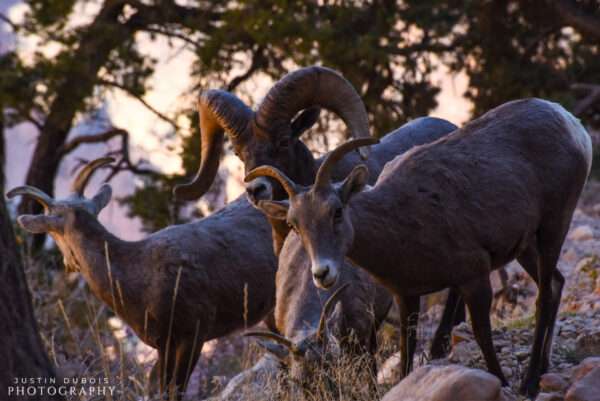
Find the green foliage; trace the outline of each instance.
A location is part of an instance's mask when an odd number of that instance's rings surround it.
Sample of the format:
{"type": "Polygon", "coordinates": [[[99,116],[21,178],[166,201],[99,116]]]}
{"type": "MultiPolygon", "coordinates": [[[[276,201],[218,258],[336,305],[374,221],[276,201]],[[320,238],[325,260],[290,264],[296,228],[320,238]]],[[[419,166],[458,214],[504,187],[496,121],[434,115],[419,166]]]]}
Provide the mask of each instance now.
{"type": "MultiPolygon", "coordinates": [[[[576,101],[575,93],[569,87],[575,82],[600,83],[600,39],[581,34],[571,28],[566,28],[555,11],[543,0],[526,1],[514,0],[488,1],[484,2],[467,0],[448,2],[412,0],[407,2],[406,20],[428,29],[438,38],[450,44],[452,51],[446,54],[444,61],[454,72],[465,71],[470,79],[466,95],[474,104],[473,116],[477,116],[498,105],[513,99],[535,96],[555,100],[572,109],[576,101]]],[[[592,0],[578,1],[578,6],[591,14],[598,13],[597,1],[592,0]]],[[[583,115],[588,123],[599,123],[600,104],[583,115]]]]}
{"type": "MultiPolygon", "coordinates": [[[[15,31],[20,38],[35,37],[59,50],[50,54],[36,53],[32,61],[23,61],[17,51],[0,57],[0,104],[6,110],[7,126],[26,121],[35,123],[45,135],[56,127],[68,131],[76,119],[96,108],[103,100],[106,90],[116,87],[141,100],[146,92],[157,61],[139,50],[140,33],[171,38],[176,45],[183,40],[196,56],[192,77],[198,87],[224,87],[236,92],[240,83],[262,72],[276,80],[294,68],[318,63],[341,71],[355,86],[365,102],[375,135],[383,135],[412,118],[428,114],[437,104],[436,99],[439,89],[431,77],[440,61],[454,72],[466,72],[470,81],[465,95],[473,102],[472,114],[476,116],[508,100],[531,96],[550,98],[572,109],[583,95],[570,89],[573,83],[600,83],[599,39],[570,28],[546,0],[451,1],[423,0],[353,0],[313,2],[286,0],[192,1],[179,6],[176,2],[98,1],[98,11],[86,25],[73,25],[75,11],[88,0],[27,0],[29,10],[15,31]],[[44,125],[50,115],[53,119],[51,128],[44,125]],[[244,71],[232,77],[232,70],[244,71]]],[[[144,187],[124,201],[131,205],[132,214],[141,217],[148,231],[183,218],[169,209],[174,177],[144,178],[144,187]]],[[[188,178],[198,167],[199,140],[195,110],[180,110],[191,118],[195,134],[183,138],[182,162],[188,178]]],[[[600,126],[600,102],[580,114],[586,123],[600,126]]],[[[580,12],[597,15],[599,5],[593,0],[575,1],[580,12]]]]}

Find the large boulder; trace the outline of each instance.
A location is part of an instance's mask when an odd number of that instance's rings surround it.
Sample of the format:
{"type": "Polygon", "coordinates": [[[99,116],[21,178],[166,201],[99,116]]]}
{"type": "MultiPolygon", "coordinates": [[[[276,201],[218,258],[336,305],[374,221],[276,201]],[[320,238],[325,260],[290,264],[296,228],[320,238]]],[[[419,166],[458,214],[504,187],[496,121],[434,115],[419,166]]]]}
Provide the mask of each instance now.
{"type": "Polygon", "coordinates": [[[596,367],[589,372],[582,378],[573,384],[566,393],[565,401],[600,401],[600,367],[596,367]]]}
{"type": "Polygon", "coordinates": [[[493,375],[482,370],[468,368],[458,365],[435,366],[427,365],[416,370],[389,391],[381,401],[446,401],[467,400],[490,401],[507,401],[507,396],[502,390],[501,383],[499,379],[493,375]]]}

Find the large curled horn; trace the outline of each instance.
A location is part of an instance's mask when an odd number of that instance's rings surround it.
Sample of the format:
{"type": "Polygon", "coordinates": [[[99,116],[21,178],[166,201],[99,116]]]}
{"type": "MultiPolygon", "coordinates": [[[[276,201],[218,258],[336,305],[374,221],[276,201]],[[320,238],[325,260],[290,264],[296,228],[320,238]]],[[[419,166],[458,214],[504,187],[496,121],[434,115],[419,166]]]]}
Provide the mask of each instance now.
{"type": "Polygon", "coordinates": [[[54,202],[52,198],[40,189],[27,185],[23,186],[20,186],[12,189],[5,195],[9,198],[13,198],[19,195],[28,196],[32,198],[41,204],[46,212],[47,212],[54,202]]]}
{"type": "Polygon", "coordinates": [[[323,188],[330,185],[331,173],[335,164],[343,158],[346,154],[355,149],[364,146],[376,144],[379,140],[370,136],[369,138],[362,138],[349,141],[341,145],[328,154],[318,170],[314,186],[316,188],[323,188]]]}
{"type": "Polygon", "coordinates": [[[249,331],[243,334],[246,337],[254,337],[265,338],[276,342],[286,347],[292,353],[298,355],[302,354],[299,348],[292,341],[285,337],[275,333],[259,331],[249,331]]]}
{"type": "MultiPolygon", "coordinates": [[[[369,137],[369,129],[368,116],[362,100],[350,82],[337,72],[329,68],[317,66],[312,66],[297,70],[286,75],[272,87],[259,107],[256,113],[256,121],[259,126],[274,132],[284,131],[284,128],[298,112],[304,109],[317,106],[334,112],[343,120],[354,138],[369,137]]],[[[368,149],[366,148],[360,152],[364,159],[368,156],[368,149]]]]}
{"type": "Polygon", "coordinates": [[[345,289],[349,287],[350,283],[345,283],[336,290],[329,298],[326,302],[324,306],[320,317],[319,324],[316,334],[317,341],[321,341],[324,337],[326,325],[327,318],[330,313],[332,308],[335,306],[336,300],[345,289]]]}
{"type": "Polygon", "coordinates": [[[85,165],[79,172],[73,182],[71,186],[71,192],[83,197],[85,189],[91,177],[96,170],[104,165],[109,164],[115,161],[115,159],[111,157],[103,157],[94,160],[85,165]]]}
{"type": "Polygon", "coordinates": [[[287,193],[290,199],[298,193],[298,189],[297,185],[282,172],[276,168],[271,166],[261,166],[254,169],[248,173],[244,179],[245,182],[250,182],[255,179],[262,176],[267,176],[276,179],[280,183],[287,193]]]}
{"type": "Polygon", "coordinates": [[[223,146],[224,132],[234,138],[239,137],[244,131],[253,115],[253,111],[234,95],[222,90],[209,90],[201,93],[198,102],[198,108],[200,120],[201,142],[201,164],[195,177],[189,184],[177,185],[174,189],[174,194],[177,199],[186,200],[192,200],[197,199],[207,192],[213,182],[216,175],[223,146]]]}

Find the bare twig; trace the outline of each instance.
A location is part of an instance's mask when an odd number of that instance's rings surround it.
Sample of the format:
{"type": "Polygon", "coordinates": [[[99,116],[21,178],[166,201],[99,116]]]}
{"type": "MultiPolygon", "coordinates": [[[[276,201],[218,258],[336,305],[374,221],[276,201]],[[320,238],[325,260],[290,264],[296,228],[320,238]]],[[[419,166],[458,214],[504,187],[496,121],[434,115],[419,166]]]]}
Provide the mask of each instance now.
{"type": "MultiPolygon", "coordinates": [[[[58,151],[63,156],[71,152],[79,146],[83,144],[104,143],[116,137],[121,137],[121,147],[117,150],[108,152],[107,156],[116,156],[121,156],[115,164],[104,166],[111,170],[105,181],[109,181],[122,171],[129,171],[137,175],[144,175],[156,177],[162,177],[162,174],[152,169],[140,167],[140,163],[134,165],[131,161],[129,153],[129,133],[125,129],[113,128],[102,133],[91,135],[82,135],[72,139],[68,142],[58,151]]],[[[79,163],[84,164],[89,161],[80,158],[79,163]]]]}
{"type": "Polygon", "coordinates": [[[18,25],[8,18],[5,14],[1,13],[0,14],[0,19],[10,26],[12,30],[16,32],[19,28],[19,25],[18,25]]]}
{"type": "Polygon", "coordinates": [[[575,91],[579,91],[587,94],[584,98],[577,102],[575,106],[573,111],[576,116],[580,116],[596,103],[600,101],[600,85],[598,84],[575,83],[571,85],[571,89],[575,91]]]}
{"type": "Polygon", "coordinates": [[[171,38],[175,38],[181,40],[187,44],[193,46],[196,51],[202,49],[202,42],[194,40],[185,34],[166,29],[162,27],[158,28],[159,27],[147,27],[141,30],[146,32],[153,33],[171,38]]]}
{"type": "Polygon", "coordinates": [[[168,117],[149,104],[143,97],[135,93],[129,88],[117,82],[112,81],[105,79],[100,79],[96,80],[100,85],[109,86],[117,88],[125,92],[137,100],[145,106],[149,110],[161,119],[165,121],[171,125],[175,130],[178,130],[178,126],[174,120],[168,117]]]}
{"type": "Polygon", "coordinates": [[[232,91],[236,89],[240,84],[249,78],[257,71],[262,68],[266,66],[267,60],[263,53],[264,49],[261,45],[255,52],[253,52],[251,64],[247,71],[242,74],[235,77],[231,80],[227,86],[227,91],[232,91]]]}

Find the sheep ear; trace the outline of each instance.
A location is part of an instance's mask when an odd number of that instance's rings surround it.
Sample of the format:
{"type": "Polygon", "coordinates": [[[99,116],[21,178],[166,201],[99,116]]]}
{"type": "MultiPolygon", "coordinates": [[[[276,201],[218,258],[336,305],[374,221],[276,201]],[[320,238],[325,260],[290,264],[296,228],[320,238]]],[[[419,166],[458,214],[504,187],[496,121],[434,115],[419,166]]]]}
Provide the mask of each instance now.
{"type": "Polygon", "coordinates": [[[368,168],[364,165],[359,165],[355,167],[338,188],[338,192],[341,200],[344,204],[348,202],[353,195],[362,191],[367,184],[369,175],[368,168]]]}
{"type": "Polygon", "coordinates": [[[112,195],[112,189],[109,184],[104,184],[98,191],[92,199],[93,204],[97,214],[108,204],[111,199],[112,195]]]}
{"type": "Polygon", "coordinates": [[[52,226],[51,222],[47,216],[43,215],[22,215],[17,218],[18,224],[25,230],[31,233],[35,234],[39,234],[48,232],[52,226]]]}
{"type": "Polygon", "coordinates": [[[287,218],[287,214],[289,207],[289,200],[277,201],[269,201],[263,200],[258,202],[258,208],[262,210],[267,216],[273,219],[280,220],[284,220],[287,218]]]}
{"type": "Polygon", "coordinates": [[[302,111],[291,123],[292,136],[296,138],[300,136],[308,129],[314,125],[318,120],[320,113],[321,109],[318,107],[312,107],[302,111]]]}

